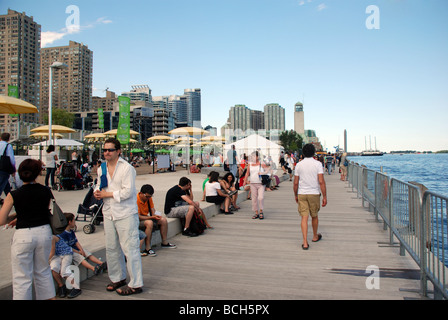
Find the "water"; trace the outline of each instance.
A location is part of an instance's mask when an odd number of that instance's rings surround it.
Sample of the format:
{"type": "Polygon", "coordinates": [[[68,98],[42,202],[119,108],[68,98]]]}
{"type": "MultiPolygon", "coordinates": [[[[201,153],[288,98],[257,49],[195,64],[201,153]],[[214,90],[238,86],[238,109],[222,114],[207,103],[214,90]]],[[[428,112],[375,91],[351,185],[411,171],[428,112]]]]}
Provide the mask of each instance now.
{"type": "MultiPolygon", "coordinates": [[[[445,167],[448,162],[448,154],[388,154],[381,156],[351,156],[347,157],[349,160],[376,171],[381,171],[381,166],[384,174],[385,173],[390,177],[406,182],[413,181],[423,184],[431,191],[446,197],[448,197],[448,171],[445,167]]],[[[432,239],[433,251],[440,260],[444,260],[444,264],[448,267],[448,240],[446,232],[447,226],[446,215],[442,216],[440,214],[433,218],[438,221],[438,225],[439,233],[433,231],[434,238],[432,239]]]]}
{"type": "Polygon", "coordinates": [[[443,196],[448,197],[448,171],[446,167],[448,163],[448,154],[388,154],[381,156],[352,156],[346,157],[351,161],[364,165],[368,168],[376,171],[380,171],[382,166],[384,173],[391,177],[405,182],[414,181],[425,185],[430,191],[435,192],[443,196]]]}

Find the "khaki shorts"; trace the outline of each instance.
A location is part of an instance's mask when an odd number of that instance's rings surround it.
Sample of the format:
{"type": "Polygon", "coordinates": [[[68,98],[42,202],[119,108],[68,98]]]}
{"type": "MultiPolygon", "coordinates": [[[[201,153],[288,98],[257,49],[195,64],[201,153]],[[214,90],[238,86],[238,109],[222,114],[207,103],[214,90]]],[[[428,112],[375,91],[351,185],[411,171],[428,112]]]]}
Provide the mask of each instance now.
{"type": "Polygon", "coordinates": [[[298,210],[301,216],[307,216],[311,215],[311,217],[317,217],[317,215],[320,209],[320,195],[314,194],[299,194],[298,197],[298,210]]]}

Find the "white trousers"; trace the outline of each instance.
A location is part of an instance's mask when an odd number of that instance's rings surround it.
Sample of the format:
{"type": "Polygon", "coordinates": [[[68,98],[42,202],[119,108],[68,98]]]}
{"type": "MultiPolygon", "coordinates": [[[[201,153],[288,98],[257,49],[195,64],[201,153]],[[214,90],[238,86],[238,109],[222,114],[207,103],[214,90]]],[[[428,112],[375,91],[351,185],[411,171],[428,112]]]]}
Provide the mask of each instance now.
{"type": "Polygon", "coordinates": [[[12,279],[13,281],[13,300],[32,300],[32,288],[34,283],[35,292],[37,300],[45,300],[55,297],[55,288],[49,263],[49,259],[52,243],[52,233],[50,225],[44,225],[39,227],[19,229],[15,231],[12,241],[11,248],[12,279]]]}
{"type": "Polygon", "coordinates": [[[143,279],[141,257],[139,246],[139,221],[137,213],[120,220],[110,220],[106,218],[104,220],[104,225],[106,245],[106,254],[109,278],[113,282],[117,282],[126,279],[126,268],[129,273],[130,279],[128,286],[132,288],[138,288],[143,286],[143,279]]]}

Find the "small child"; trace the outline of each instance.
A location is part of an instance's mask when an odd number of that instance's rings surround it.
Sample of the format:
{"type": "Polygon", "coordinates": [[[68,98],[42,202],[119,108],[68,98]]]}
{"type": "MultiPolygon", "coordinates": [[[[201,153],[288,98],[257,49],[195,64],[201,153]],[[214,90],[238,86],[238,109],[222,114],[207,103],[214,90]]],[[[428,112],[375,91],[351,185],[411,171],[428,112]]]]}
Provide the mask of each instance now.
{"type": "Polygon", "coordinates": [[[65,230],[58,236],[62,239],[66,241],[73,250],[73,264],[77,266],[80,264],[92,271],[96,276],[102,272],[108,268],[106,262],[103,262],[93,255],[86,249],[83,248],[77,239],[74,230],[76,226],[75,216],[71,213],[63,213],[66,217],[68,224],[65,230]],[[95,267],[86,260],[89,260],[96,264],[95,267]]]}
{"type": "Polygon", "coordinates": [[[71,247],[63,240],[57,236],[53,236],[52,243],[52,247],[49,258],[49,262],[52,273],[54,280],[58,283],[57,295],[61,298],[67,297],[67,289],[64,280],[71,276],[71,271],[67,268],[72,264],[73,252],[71,247]]]}

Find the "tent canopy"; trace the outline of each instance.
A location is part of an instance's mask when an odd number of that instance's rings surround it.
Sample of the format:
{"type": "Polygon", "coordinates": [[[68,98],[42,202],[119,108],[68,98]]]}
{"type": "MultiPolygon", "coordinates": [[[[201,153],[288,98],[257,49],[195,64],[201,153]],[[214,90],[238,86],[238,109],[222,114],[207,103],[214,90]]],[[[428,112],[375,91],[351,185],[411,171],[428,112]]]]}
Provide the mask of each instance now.
{"type": "MultiPolygon", "coordinates": [[[[84,144],[74,140],[68,139],[58,139],[54,140],[54,145],[59,146],[83,146],[84,144]]],[[[50,140],[50,142],[46,141],[41,141],[43,142],[36,143],[32,145],[39,146],[45,146],[53,144],[50,140]]]]}
{"type": "Polygon", "coordinates": [[[224,157],[227,158],[227,152],[231,149],[232,145],[235,145],[235,150],[239,159],[244,153],[248,156],[255,151],[259,151],[260,155],[260,160],[262,160],[264,156],[271,156],[272,160],[277,163],[281,152],[284,148],[280,145],[269,140],[257,134],[254,134],[230,144],[226,144],[224,147],[224,157]]]}

